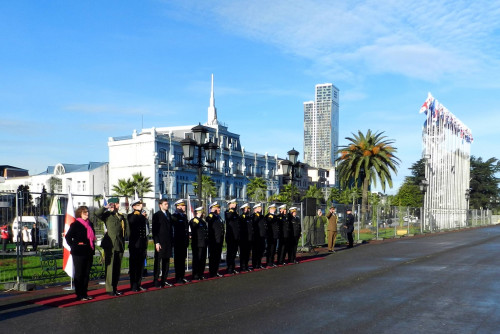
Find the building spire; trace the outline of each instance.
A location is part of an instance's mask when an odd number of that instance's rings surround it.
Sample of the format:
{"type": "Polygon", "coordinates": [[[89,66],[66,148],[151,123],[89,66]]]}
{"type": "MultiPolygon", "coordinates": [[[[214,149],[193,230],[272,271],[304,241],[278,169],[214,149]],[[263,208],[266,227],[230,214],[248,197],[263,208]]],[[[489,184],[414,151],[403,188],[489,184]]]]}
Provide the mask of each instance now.
{"type": "Polygon", "coordinates": [[[215,106],[214,89],[214,76],[212,73],[211,80],[211,89],[210,104],[208,108],[208,120],[207,124],[210,125],[216,125],[218,124],[217,117],[217,111],[215,106]]]}

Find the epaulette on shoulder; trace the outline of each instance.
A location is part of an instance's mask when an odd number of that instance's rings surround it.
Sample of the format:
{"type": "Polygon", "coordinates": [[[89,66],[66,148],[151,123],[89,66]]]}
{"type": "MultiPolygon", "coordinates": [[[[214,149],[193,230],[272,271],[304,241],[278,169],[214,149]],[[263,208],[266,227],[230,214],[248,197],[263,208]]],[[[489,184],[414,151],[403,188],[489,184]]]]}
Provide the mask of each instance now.
{"type": "Polygon", "coordinates": [[[211,214],[210,212],[209,217],[212,218],[213,216],[212,212],[211,214]]]}
{"type": "Polygon", "coordinates": [[[134,211],[134,215],[139,215],[142,213],[139,211],[134,211]]]}
{"type": "Polygon", "coordinates": [[[199,222],[200,221],[196,218],[194,218],[193,220],[197,225],[199,222]]]}

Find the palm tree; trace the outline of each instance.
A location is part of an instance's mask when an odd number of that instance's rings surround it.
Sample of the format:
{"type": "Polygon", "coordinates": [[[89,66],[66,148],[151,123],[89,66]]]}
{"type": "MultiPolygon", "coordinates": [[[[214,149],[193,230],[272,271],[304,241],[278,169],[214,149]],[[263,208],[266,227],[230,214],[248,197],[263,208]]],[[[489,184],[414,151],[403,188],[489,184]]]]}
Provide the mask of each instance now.
{"type": "MultiPolygon", "coordinates": [[[[202,175],[202,202],[206,204],[208,200],[211,196],[212,198],[217,196],[217,190],[215,186],[215,183],[210,176],[206,175],[202,175]]],[[[198,184],[197,182],[193,182],[194,192],[198,194],[198,184]]]]}
{"type": "Polygon", "coordinates": [[[320,188],[319,188],[315,185],[311,185],[307,191],[304,197],[305,198],[315,198],[316,200],[316,204],[319,205],[324,196],[320,188]]]}
{"type": "Polygon", "coordinates": [[[262,201],[266,199],[266,194],[267,186],[266,182],[263,178],[259,177],[256,177],[251,179],[247,186],[247,197],[251,199],[251,200],[255,202],[262,201]]]}
{"type": "Polygon", "coordinates": [[[150,177],[144,177],[141,172],[133,174],[132,175],[132,184],[139,197],[141,198],[145,195],[144,194],[152,191],[153,185],[150,181],[150,177]]]}
{"type": "Polygon", "coordinates": [[[400,159],[395,156],[397,149],[392,145],[395,141],[386,139],[383,133],[385,132],[373,133],[369,129],[365,136],[360,130],[357,135],[353,134],[353,138],[347,137],[345,138],[352,143],[338,150],[341,155],[336,161],[340,161],[338,168],[341,186],[345,188],[353,183],[356,185],[362,183],[362,195],[361,218],[364,224],[367,206],[368,190],[372,183],[376,186],[378,178],[384,191],[387,183],[392,188],[392,182],[391,171],[397,173],[396,167],[399,163],[400,159]]]}
{"type": "Polygon", "coordinates": [[[118,179],[118,184],[113,186],[112,189],[113,193],[117,196],[125,197],[126,209],[127,213],[129,209],[128,201],[129,197],[133,196],[135,191],[133,182],[130,178],[128,179],[118,179]]]}

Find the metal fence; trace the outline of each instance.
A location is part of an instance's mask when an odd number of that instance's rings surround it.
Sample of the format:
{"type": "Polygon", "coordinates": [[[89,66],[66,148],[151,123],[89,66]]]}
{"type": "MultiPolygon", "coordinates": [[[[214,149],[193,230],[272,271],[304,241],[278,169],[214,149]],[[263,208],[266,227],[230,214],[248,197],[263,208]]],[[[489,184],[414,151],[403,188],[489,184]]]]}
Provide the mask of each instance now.
{"type": "MultiPolygon", "coordinates": [[[[436,224],[430,213],[423,215],[423,208],[376,206],[369,206],[365,216],[365,222],[361,221],[360,206],[335,204],[338,221],[339,233],[341,225],[345,222],[347,209],[352,209],[355,219],[355,240],[359,242],[416,235],[417,234],[432,233],[454,229],[461,229],[498,223],[498,218],[494,219],[490,210],[468,210],[465,214],[447,215],[451,217],[464,217],[463,221],[452,221],[443,225],[436,224]]],[[[0,193],[0,225],[8,224],[11,226],[17,216],[28,217],[44,217],[47,221],[47,240],[44,240],[40,249],[60,248],[67,201],[64,194],[47,194],[31,193],[33,200],[29,203],[18,194],[12,193],[0,193]],[[50,208],[40,200],[44,195],[50,203],[50,208]],[[57,212],[54,212],[54,200],[57,200],[57,212]]],[[[24,253],[21,244],[17,243],[15,235],[8,246],[11,252],[0,252],[0,284],[8,282],[32,281],[40,285],[51,283],[40,279],[38,264],[41,259],[40,254],[31,252],[24,253]],[[33,276],[27,277],[22,275],[26,263],[30,263],[33,276]],[[16,263],[16,270],[5,270],[9,263],[16,263]],[[27,257],[31,257],[31,262],[27,261],[27,257]]],[[[316,205],[312,208],[305,208],[306,202],[299,202],[289,206],[295,206],[299,209],[302,225],[302,238],[299,244],[302,248],[322,246],[326,244],[326,232],[327,222],[326,215],[329,206],[323,205],[316,205]],[[324,218],[318,218],[318,209],[322,212],[324,218]]],[[[87,205],[90,210],[90,219],[94,222],[97,238],[101,237],[104,233],[103,223],[95,218],[95,211],[102,205],[102,201],[96,201],[93,196],[73,195],[73,202],[87,205]]],[[[146,268],[152,271],[153,263],[153,251],[149,251],[146,268]]],[[[122,270],[125,274],[128,270],[128,257],[124,256],[122,270]]],[[[223,213],[227,208],[227,201],[219,201],[223,213]]],[[[341,246],[345,241],[340,234],[337,240],[337,246],[341,246]]],[[[175,199],[168,199],[170,206],[170,211],[173,212],[175,199]]],[[[147,208],[149,220],[156,208],[147,208]]],[[[122,204],[121,212],[126,213],[127,208],[122,204]]],[[[270,203],[262,203],[265,211],[270,203]]],[[[239,200],[238,207],[245,202],[239,200]]],[[[64,280],[64,273],[60,278],[64,280]]],[[[66,279],[69,284],[69,276],[66,279]]],[[[189,270],[189,260],[187,266],[189,270]]]]}

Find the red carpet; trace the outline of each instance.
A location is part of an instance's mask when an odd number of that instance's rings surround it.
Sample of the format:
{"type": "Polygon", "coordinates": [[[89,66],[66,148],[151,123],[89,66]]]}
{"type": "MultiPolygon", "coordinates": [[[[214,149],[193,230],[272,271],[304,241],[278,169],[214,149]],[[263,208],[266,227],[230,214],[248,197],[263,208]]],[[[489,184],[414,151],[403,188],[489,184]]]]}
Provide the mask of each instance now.
{"type": "MultiPolygon", "coordinates": [[[[88,303],[96,302],[106,300],[108,299],[121,298],[128,296],[142,293],[146,293],[149,291],[161,290],[153,286],[153,280],[143,281],[142,286],[147,289],[147,291],[135,292],[131,291],[129,283],[118,286],[118,291],[124,294],[121,296],[110,296],[106,293],[105,288],[88,291],[88,295],[94,298],[94,299],[86,301],[77,301],[74,293],[50,297],[33,301],[35,304],[63,308],[88,303]]],[[[323,259],[325,255],[316,255],[318,256],[303,257],[299,259],[301,263],[314,261],[323,259]]],[[[201,281],[195,280],[185,284],[174,284],[173,280],[167,280],[176,287],[188,285],[221,278],[215,277],[213,278],[208,278],[201,281]]],[[[243,272],[239,274],[246,274],[265,270],[278,268],[283,266],[278,266],[276,267],[271,267],[267,269],[256,269],[251,272],[243,272]]],[[[226,274],[226,269],[219,271],[226,277],[231,277],[235,275],[226,274]]],[[[190,281],[191,277],[190,275],[185,277],[190,281]]],[[[174,287],[166,287],[166,289],[172,288],[174,287]]]]}

